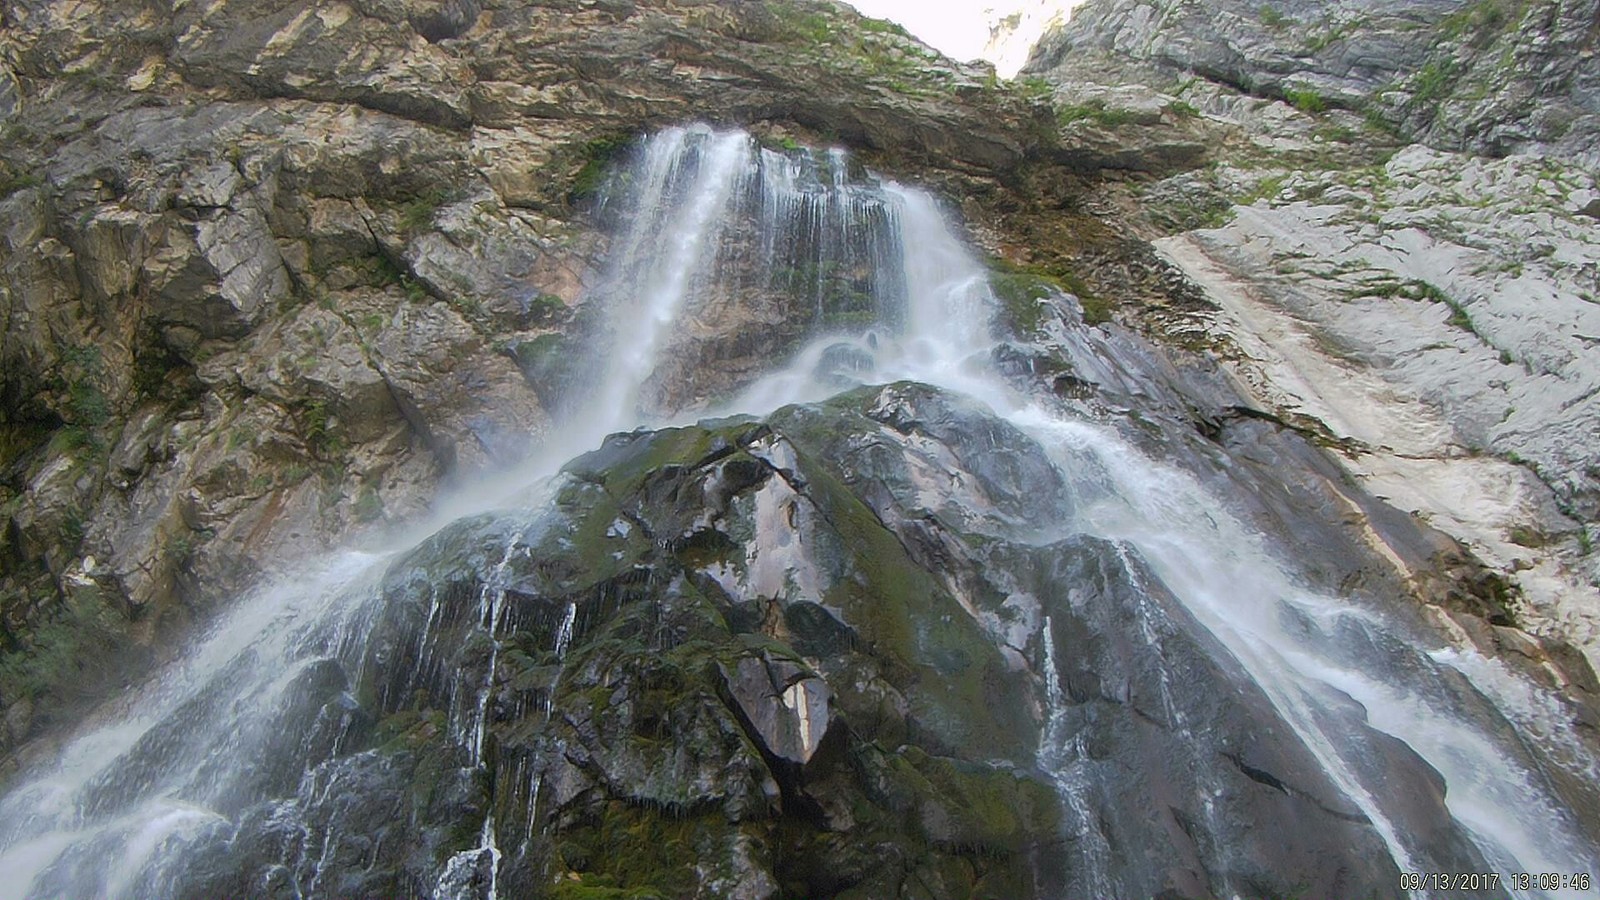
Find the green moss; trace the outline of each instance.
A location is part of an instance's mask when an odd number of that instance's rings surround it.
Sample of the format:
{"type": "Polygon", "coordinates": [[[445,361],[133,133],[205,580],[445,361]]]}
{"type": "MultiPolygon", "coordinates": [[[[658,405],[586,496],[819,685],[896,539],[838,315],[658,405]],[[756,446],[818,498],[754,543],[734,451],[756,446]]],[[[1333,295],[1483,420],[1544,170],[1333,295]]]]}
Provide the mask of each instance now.
{"type": "Polygon", "coordinates": [[[1410,299],[1445,304],[1452,312],[1447,320],[1448,324],[1476,334],[1476,330],[1468,312],[1463,305],[1436,286],[1426,281],[1416,279],[1403,282],[1392,280],[1383,281],[1362,290],[1362,295],[1369,296],[1389,297],[1400,296],[1410,299]]]}
{"type": "Polygon", "coordinates": [[[1425,64],[1411,81],[1410,88],[1412,95],[1407,105],[1414,108],[1435,104],[1447,96],[1455,84],[1460,72],[1459,64],[1453,59],[1436,59],[1425,64]]]}
{"type": "Polygon", "coordinates": [[[1108,323],[1113,320],[1113,307],[1111,303],[1100,297],[1085,294],[1079,296],[1085,323],[1092,326],[1096,326],[1108,323]]]}
{"type": "MultiPolygon", "coordinates": [[[[372,743],[380,752],[387,753],[422,749],[446,732],[447,716],[443,711],[430,709],[404,710],[386,716],[379,720],[373,732],[372,743]]],[[[370,702],[363,702],[363,706],[371,706],[370,702]]]]}
{"type": "Polygon", "coordinates": [[[1549,542],[1549,537],[1537,529],[1527,526],[1519,525],[1511,528],[1509,535],[1511,542],[1523,547],[1534,549],[1546,546],[1549,542]]]}
{"type": "Polygon", "coordinates": [[[1166,109],[1178,118],[1197,118],[1201,115],[1199,109],[1186,101],[1177,100],[1167,104],[1166,109]]]}
{"type": "Polygon", "coordinates": [[[557,331],[539,335],[530,340],[515,340],[506,345],[505,352],[514,360],[524,377],[547,405],[559,403],[562,386],[566,380],[569,361],[567,337],[557,331]]]}
{"type": "Polygon", "coordinates": [[[1262,179],[1254,188],[1237,199],[1236,204],[1243,206],[1247,206],[1261,200],[1274,201],[1281,195],[1289,177],[1289,173],[1280,173],[1262,179]]]}
{"type": "MultiPolygon", "coordinates": [[[[827,439],[815,430],[833,416],[860,416],[850,406],[875,393],[871,389],[849,393],[829,403],[824,415],[795,421],[785,432],[797,442],[808,481],[808,494],[826,520],[838,544],[812,550],[823,557],[842,555],[840,577],[825,591],[821,605],[838,609],[879,664],[898,674],[894,679],[910,701],[915,719],[949,745],[977,757],[1002,756],[1030,743],[1019,735],[1032,729],[1020,717],[1020,701],[1002,696],[1009,690],[1004,664],[992,642],[929,573],[914,564],[894,534],[828,469],[807,463],[812,452],[825,452],[827,439]]],[[[865,731],[870,716],[865,715],[854,724],[865,731]]],[[[851,704],[847,689],[838,685],[846,707],[851,704]]],[[[862,422],[863,431],[878,426],[862,422]]]]}
{"type": "Polygon", "coordinates": [[[1017,79],[1013,84],[1016,90],[1026,98],[1032,100],[1043,100],[1051,98],[1054,94],[1054,86],[1046,79],[1034,75],[1017,79]]]}
{"type": "Polygon", "coordinates": [[[555,884],[552,895],[563,898],[623,898],[630,900],[659,900],[696,896],[701,886],[694,862],[703,862],[699,846],[705,838],[724,846],[714,836],[728,833],[732,827],[720,810],[712,814],[679,815],[670,810],[610,800],[587,821],[561,835],[557,851],[568,874],[555,884]]]}
{"type": "Polygon", "coordinates": [[[368,483],[361,486],[352,508],[352,512],[358,522],[366,523],[382,518],[384,514],[384,509],[382,501],[374,485],[368,483]]]}
{"type": "Polygon", "coordinates": [[[787,154],[797,153],[805,149],[805,145],[791,135],[773,136],[768,135],[760,137],[760,143],[765,148],[787,154]]]}
{"type": "MultiPolygon", "coordinates": [[[[1308,36],[1306,43],[1306,50],[1311,53],[1317,53],[1338,42],[1342,41],[1349,35],[1366,24],[1366,19],[1357,17],[1331,26],[1317,34],[1308,36]]],[[[1324,24],[1329,25],[1328,20],[1324,20],[1324,24]]]]}
{"type": "Polygon", "coordinates": [[[1062,265],[1036,265],[1020,266],[1001,259],[991,261],[990,283],[991,289],[1001,304],[1002,317],[1020,337],[1035,336],[1042,328],[1048,314],[1046,303],[1053,289],[1076,296],[1083,310],[1086,323],[1090,325],[1104,324],[1112,319],[1113,305],[1093,292],[1082,278],[1062,265]]]}
{"type": "Polygon", "coordinates": [[[1308,114],[1320,114],[1328,109],[1328,104],[1325,98],[1315,90],[1287,88],[1284,91],[1284,100],[1297,109],[1308,114]]]}
{"type": "Polygon", "coordinates": [[[117,651],[125,645],[127,621],[93,586],[75,592],[46,620],[24,637],[21,647],[0,656],[0,698],[9,703],[25,697],[39,702],[42,708],[67,707],[93,695],[95,688],[117,669],[117,651]]]}
{"type": "Polygon", "coordinates": [[[552,900],[664,900],[664,896],[653,888],[627,889],[608,886],[596,882],[604,879],[580,877],[576,880],[563,880],[556,883],[551,890],[552,900]]]}
{"type": "Polygon", "coordinates": [[[785,42],[807,44],[819,44],[829,41],[837,32],[838,26],[833,17],[814,7],[808,9],[792,2],[766,3],[765,8],[774,14],[778,22],[778,39],[785,42]]]}
{"type": "Polygon", "coordinates": [[[446,194],[442,189],[432,188],[418,195],[400,206],[399,228],[403,235],[414,235],[431,226],[438,211],[446,201],[446,194]]]}
{"type": "Polygon", "coordinates": [[[8,197],[16,192],[44,184],[43,179],[31,172],[19,172],[0,177],[0,198],[8,197]]]}
{"type": "Polygon", "coordinates": [[[104,425],[110,416],[110,404],[100,386],[105,374],[100,348],[92,345],[68,346],[61,351],[61,364],[58,378],[64,381],[67,395],[64,418],[70,423],[91,429],[104,425]]]}
{"type": "Polygon", "coordinates": [[[930,755],[915,747],[908,747],[900,755],[903,776],[913,783],[918,798],[936,798],[946,811],[949,834],[941,836],[941,842],[982,854],[1010,854],[1018,851],[1039,835],[1055,833],[1060,799],[1043,784],[996,767],[930,755]]]}
{"type": "Polygon", "coordinates": [[[614,133],[590,139],[579,148],[576,157],[583,162],[574,178],[568,193],[569,202],[577,203],[597,195],[604,182],[608,171],[614,159],[632,145],[634,138],[630,133],[614,133]]]}
{"type": "Polygon", "coordinates": [[[991,290],[1000,302],[1002,313],[1006,320],[1019,335],[1030,336],[1038,333],[1042,328],[1047,317],[1045,303],[1054,292],[1052,284],[1043,277],[1022,271],[997,271],[992,271],[989,279],[991,290]]]}
{"type": "Polygon", "coordinates": [[[857,26],[865,33],[890,34],[909,39],[913,37],[899,24],[884,20],[864,17],[857,26]]]}
{"type": "Polygon", "coordinates": [[[879,317],[873,310],[845,309],[824,312],[820,323],[824,328],[847,332],[860,332],[878,323],[879,317]]]}
{"type": "Polygon", "coordinates": [[[940,96],[951,87],[954,75],[941,67],[928,65],[933,57],[912,41],[903,29],[890,23],[864,18],[846,17],[832,6],[802,3],[788,2],[769,2],[760,6],[773,18],[773,42],[795,48],[793,62],[835,73],[841,76],[867,80],[897,93],[925,96],[940,96]]]}
{"type": "Polygon", "coordinates": [[[1280,30],[1294,24],[1294,20],[1284,15],[1272,6],[1263,4],[1259,9],[1258,14],[1260,20],[1263,25],[1274,30],[1280,30]]]}
{"type": "Polygon", "coordinates": [[[1466,37],[1469,45],[1477,50],[1487,47],[1498,35],[1523,18],[1525,3],[1521,0],[1478,0],[1440,20],[1438,35],[1441,39],[1451,41],[1466,37]]]}
{"type": "Polygon", "coordinates": [[[1086,103],[1062,105],[1056,107],[1056,117],[1059,125],[1066,127],[1078,122],[1087,122],[1106,127],[1115,127],[1132,123],[1138,120],[1137,114],[1131,110],[1109,107],[1103,100],[1093,100],[1086,103]]]}
{"type": "Polygon", "coordinates": [[[705,458],[719,435],[726,441],[730,437],[700,426],[660,429],[628,444],[616,443],[571,461],[562,469],[601,482],[613,497],[632,496],[641,488],[647,478],[668,466],[694,464],[705,458]]]}
{"type": "Polygon", "coordinates": [[[560,297],[552,294],[540,293],[529,300],[527,306],[529,316],[536,320],[543,321],[559,317],[567,312],[568,306],[560,297]]]}
{"type": "Polygon", "coordinates": [[[385,254],[379,253],[361,259],[353,263],[352,267],[365,283],[375,286],[401,285],[408,277],[405,271],[396,261],[385,254]]]}
{"type": "MultiPolygon", "coordinates": [[[[424,304],[430,299],[430,295],[425,285],[421,282],[408,276],[401,276],[400,283],[408,301],[414,304],[424,304]]],[[[474,298],[466,297],[458,297],[452,305],[456,306],[459,310],[470,314],[475,313],[481,313],[481,306],[474,298]]]]}
{"type": "Polygon", "coordinates": [[[1363,112],[1363,124],[1365,129],[1372,134],[1395,139],[1402,138],[1402,130],[1398,125],[1390,121],[1378,106],[1370,106],[1363,112]]]}

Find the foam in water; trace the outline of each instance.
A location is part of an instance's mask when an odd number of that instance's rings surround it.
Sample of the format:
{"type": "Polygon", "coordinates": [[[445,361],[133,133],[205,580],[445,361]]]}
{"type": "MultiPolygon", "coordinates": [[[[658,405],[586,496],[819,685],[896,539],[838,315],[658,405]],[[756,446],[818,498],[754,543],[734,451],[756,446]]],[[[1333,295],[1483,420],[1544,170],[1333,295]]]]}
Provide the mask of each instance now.
{"type": "MultiPolygon", "coordinates": [[[[461,498],[395,544],[407,548],[453,515],[510,505],[525,511],[501,550],[501,569],[521,552],[559,463],[613,431],[680,414],[649,401],[650,381],[671,358],[686,317],[748,268],[722,265],[730,254],[760,253],[763,288],[804,298],[819,337],[796,350],[789,363],[748,384],[724,409],[759,414],[791,402],[821,399],[855,384],[913,379],[976,397],[1041,443],[1072,486],[1075,510],[1063,512],[1062,531],[1101,535],[1142,559],[1250,674],[1337,784],[1381,833],[1401,870],[1421,871],[1406,835],[1390,823],[1383,793],[1360,746],[1337,731],[1331,696],[1356,698],[1371,725],[1406,742],[1446,778],[1448,808],[1501,871],[1595,871],[1600,861],[1503,719],[1555,747],[1561,764],[1592,780],[1596,764],[1540,692],[1486,659],[1428,644],[1371,613],[1304,589],[1262,536],[1251,533],[1189,474],[1145,458],[1107,425],[1071,419],[1013,387],[991,366],[993,297],[983,268],[927,193],[853,174],[845,153],[784,154],[762,149],[745,133],[694,126],[666,130],[641,144],[626,183],[609,186],[602,202],[623,222],[595,302],[607,305],[605,364],[570,404],[563,427],[529,466],[461,498]],[[830,309],[824,300],[861,284],[857,306],[830,309]],[[1352,627],[1366,637],[1355,651],[1344,637],[1352,627]]],[[[331,893],[338,820],[315,835],[304,811],[349,787],[338,761],[345,724],[336,714],[290,752],[307,760],[298,784],[284,795],[256,798],[254,765],[294,687],[335,660],[359,683],[369,662],[368,634],[382,603],[376,585],[397,551],[341,554],[243,598],[174,665],[150,681],[122,712],[66,744],[54,767],[28,775],[0,801],[0,899],[53,896],[143,897],[167,892],[194,847],[226,841],[249,804],[268,802],[273,820],[302,833],[273,872],[299,894],[331,893]]],[[[1079,889],[1100,897],[1122,897],[1106,837],[1098,832],[1081,741],[1069,734],[1048,617],[1042,635],[1046,721],[1036,759],[1059,789],[1077,839],[1079,889]]],[[[495,897],[502,854],[492,812],[485,817],[477,847],[455,854],[440,868],[432,891],[439,897],[495,897]]],[[[451,727],[463,767],[483,767],[489,683],[455,683],[451,727]]],[[[479,597],[477,628],[497,655],[506,586],[492,581],[479,597]]],[[[569,606],[553,640],[560,659],[572,640],[576,608],[569,606]]],[[[426,659],[440,610],[436,595],[416,644],[426,659]]],[[[514,779],[530,810],[538,801],[540,780],[529,770],[514,779]]],[[[1167,697],[1168,713],[1181,727],[1184,714],[1167,697]]]]}

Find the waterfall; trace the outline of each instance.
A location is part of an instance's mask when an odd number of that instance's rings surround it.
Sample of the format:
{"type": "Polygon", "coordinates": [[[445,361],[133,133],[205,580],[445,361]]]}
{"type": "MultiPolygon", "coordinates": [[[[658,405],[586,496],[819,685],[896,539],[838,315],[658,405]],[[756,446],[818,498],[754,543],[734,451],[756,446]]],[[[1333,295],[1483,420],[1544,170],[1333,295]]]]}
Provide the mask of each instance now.
{"type": "MultiPolygon", "coordinates": [[[[817,399],[839,389],[841,372],[829,366],[830,352],[845,344],[868,360],[852,372],[863,382],[922,381],[977,397],[1049,450],[1081,504],[1061,531],[1097,534],[1136,549],[1191,611],[1249,671],[1332,778],[1376,827],[1403,873],[1441,870],[1417,852],[1387,812],[1381,775],[1339,731],[1344,720],[1329,708],[1350,697],[1364,706],[1370,726],[1403,741],[1446,779],[1448,807],[1496,872],[1594,872],[1600,865],[1600,850],[1588,843],[1580,824],[1555,795],[1519,737],[1494,728],[1492,722],[1540,717],[1538,693],[1471,650],[1440,647],[1364,609],[1302,587],[1287,565],[1189,474],[1148,458],[1108,425],[1063,417],[1019,391],[988,363],[996,341],[987,325],[994,303],[983,268],[955,235],[931,196],[893,184],[894,218],[901,226],[908,308],[899,334],[818,340],[798,353],[791,365],[747,389],[733,408],[756,413],[795,399],[817,399]],[[1375,651],[1364,658],[1341,649],[1341,628],[1362,628],[1375,651]],[[1388,684],[1371,671],[1401,673],[1422,668],[1415,684],[1388,684]],[[1286,616],[1311,625],[1303,631],[1276,626],[1286,616]]],[[[1040,758],[1060,761],[1055,774],[1072,817],[1084,822],[1082,777],[1056,723],[1049,725],[1040,758]]],[[[1081,868],[1094,876],[1081,887],[1099,896],[1132,896],[1103,880],[1103,838],[1087,823],[1081,868]]],[[[1573,775],[1593,781],[1596,762],[1568,739],[1573,775]]],[[[1501,885],[1516,896],[1580,896],[1583,892],[1520,890],[1503,878],[1501,885]]],[[[1048,701],[1060,704],[1060,691],[1052,689],[1048,701]]],[[[1056,665],[1050,650],[1045,671],[1056,665]]]]}
{"type": "MultiPolygon", "coordinates": [[[[383,799],[389,763],[373,751],[348,752],[352,735],[371,724],[372,709],[409,692],[448,691],[453,757],[439,769],[469,799],[494,764],[485,745],[497,662],[506,649],[507,566],[533,552],[559,464],[613,432],[708,412],[762,414],[789,403],[821,400],[853,385],[917,380],[978,399],[1039,443],[1070,485],[1076,504],[1028,538],[1039,545],[1084,534],[1109,542],[1136,589],[1148,652],[1160,655],[1159,606],[1143,599],[1167,590],[1271,701],[1276,712],[1383,841],[1401,871],[1429,872],[1435,863],[1397,821],[1369,735],[1348,732],[1351,722],[1401,740],[1445,778],[1447,807],[1484,859],[1500,872],[1596,872],[1600,858],[1525,742],[1541,740],[1576,778],[1594,780],[1597,765],[1536,688],[1494,663],[1353,602],[1308,589],[1270,537],[1255,533],[1192,474],[1146,456],[1107,422],[1085,419],[1030,393],[997,370],[988,274],[931,194],[859,171],[844,152],[766,149],[743,132],[688,125],[643,140],[601,195],[602,214],[617,220],[606,271],[590,298],[600,323],[566,400],[561,426],[531,467],[478,492],[479,513],[514,505],[512,515],[466,517],[488,537],[497,574],[474,599],[472,621],[452,622],[438,585],[409,613],[382,586],[391,566],[444,523],[426,522],[382,552],[341,552],[243,597],[178,660],[65,744],[54,764],[23,774],[0,803],[0,899],[54,896],[147,897],[195,887],[194,860],[226,851],[246,822],[276,836],[268,889],[295,895],[339,895],[340,860],[353,858],[339,824],[361,797],[383,799]],[[682,358],[697,318],[750,297],[782,306],[785,321],[802,321],[786,359],[723,400],[676,403],[661,373],[682,358]],[[452,651],[487,660],[481,682],[454,678],[452,651]],[[439,637],[456,628],[458,652],[439,637]]],[[[1074,732],[1052,617],[1044,615],[1034,644],[1043,717],[1036,764],[1058,790],[1074,840],[1075,890],[1102,898],[1138,895],[1119,878],[1096,808],[1102,768],[1074,732]]],[[[442,861],[429,888],[435,897],[497,897],[501,865],[533,841],[531,812],[544,792],[539,772],[519,762],[508,794],[531,810],[527,834],[497,833],[493,798],[482,804],[477,844],[442,861]]],[[[548,630],[558,683],[579,621],[577,605],[563,604],[548,630]]],[[[1187,715],[1167,694],[1165,714],[1181,732],[1187,715]]],[[[1577,892],[1517,890],[1517,896],[1578,896],[1577,892]]],[[[1212,759],[1192,758],[1204,787],[1212,759]]]]}
{"type": "Polygon", "coordinates": [[[712,135],[673,128],[646,145],[643,187],[632,193],[637,199],[627,214],[632,221],[614,264],[611,282],[604,291],[624,301],[610,304],[614,347],[628,350],[611,354],[609,371],[600,381],[600,388],[584,404],[595,412],[579,431],[586,445],[607,433],[633,424],[639,415],[639,390],[655,368],[662,346],[678,322],[687,294],[703,277],[708,247],[714,247],[727,218],[723,213],[738,177],[748,166],[750,150],[748,137],[740,133],[712,135]]]}

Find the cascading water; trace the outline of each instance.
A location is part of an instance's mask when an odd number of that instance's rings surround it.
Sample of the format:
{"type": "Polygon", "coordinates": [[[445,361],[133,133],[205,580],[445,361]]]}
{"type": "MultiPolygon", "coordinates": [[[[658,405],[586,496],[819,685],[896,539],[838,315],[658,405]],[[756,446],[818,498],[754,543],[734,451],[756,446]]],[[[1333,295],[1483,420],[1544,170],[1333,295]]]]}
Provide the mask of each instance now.
{"type": "MultiPolygon", "coordinates": [[[[1597,763],[1543,693],[1494,663],[1356,603],[1305,588],[1266,536],[1253,532],[1189,472],[1150,460],[1106,423],[1091,421],[1010,381],[998,371],[988,276],[927,193],[853,173],[846,154],[763,150],[744,132],[672,128],[641,143],[626,177],[605,189],[601,211],[620,222],[608,271],[590,301],[605,315],[591,355],[600,363],[574,377],[564,425],[532,468],[490,494],[519,497],[519,513],[468,519],[483,538],[468,551],[421,541],[422,552],[474,552],[492,576],[463,601],[449,580],[400,591],[417,580],[396,561],[414,549],[335,554],[315,574],[286,579],[244,598],[175,664],[66,746],[56,764],[17,783],[0,803],[0,898],[194,896],[219,893],[215,862],[248,833],[263,859],[253,893],[304,896],[356,894],[387,839],[341,825],[356,816],[384,815],[396,781],[419,776],[374,747],[394,737],[372,723],[418,696],[447,695],[448,720],[407,724],[449,734],[450,755],[425,771],[475,836],[446,854],[427,844],[418,896],[497,897],[503,870],[526,858],[545,785],[534,761],[495,758],[485,732],[496,709],[496,673],[507,654],[548,653],[530,730],[548,722],[580,616],[576,602],[557,603],[544,631],[511,620],[518,574],[556,535],[546,521],[556,466],[610,432],[708,407],[707,397],[667,388],[660,373],[679,359],[686,334],[719,303],[767,296],[797,328],[790,363],[749,382],[719,409],[754,414],[827,397],[851,385],[916,380],[976,398],[1040,444],[1068,484],[1073,504],[1022,537],[1039,548],[1086,537],[1112,548],[1105,558],[1135,596],[1139,634],[1162,687],[1182,687],[1165,661],[1170,597],[1213,638],[1222,664],[1246,675],[1344,798],[1347,819],[1371,825],[1402,872],[1439,870],[1438,842],[1416,841],[1386,779],[1385,734],[1401,740],[1443,776],[1448,812],[1507,894],[1577,896],[1578,892],[1518,890],[1510,872],[1596,872],[1600,853],[1551,780],[1550,766],[1593,784],[1597,763]],[[496,812],[508,803],[526,807],[526,830],[499,832],[496,812]]],[[[1071,845],[1067,896],[1132,897],[1153,892],[1116,864],[1106,783],[1117,763],[1091,753],[1083,720],[1071,709],[1055,619],[1040,615],[1030,644],[1042,680],[1040,745],[1029,752],[1060,794],[1071,845]]],[[[1212,809],[1219,783],[1177,694],[1163,688],[1158,714],[1196,747],[1184,760],[1206,814],[1204,852],[1223,859],[1234,824],[1212,809]]],[[[811,746],[810,714],[801,715],[801,745],[811,746]]],[[[633,525],[619,517],[607,533],[625,537],[633,525]]],[[[397,822],[418,813],[395,800],[397,822]]],[[[796,681],[782,696],[811,697],[796,681]]]]}

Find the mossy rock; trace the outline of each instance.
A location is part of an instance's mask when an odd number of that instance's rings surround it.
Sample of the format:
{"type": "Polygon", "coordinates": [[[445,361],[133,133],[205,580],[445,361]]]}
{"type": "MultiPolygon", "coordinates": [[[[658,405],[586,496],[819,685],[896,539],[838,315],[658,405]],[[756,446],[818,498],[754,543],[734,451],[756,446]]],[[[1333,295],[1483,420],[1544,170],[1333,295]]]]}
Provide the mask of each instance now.
{"type": "Polygon", "coordinates": [[[1018,337],[1027,338],[1040,335],[1049,317],[1048,303],[1059,294],[1057,287],[1044,277],[1019,270],[996,270],[991,273],[989,281],[992,292],[1000,304],[999,319],[1006,328],[1018,337]]]}
{"type": "Polygon", "coordinates": [[[612,800],[603,804],[587,822],[562,834],[558,849],[559,863],[571,873],[556,881],[551,895],[556,898],[625,898],[635,900],[679,898],[697,895],[701,884],[695,866],[704,862],[705,847],[729,840],[737,829],[719,813],[684,814],[612,800]]]}
{"type": "Polygon", "coordinates": [[[562,333],[546,333],[527,340],[518,340],[508,346],[507,351],[528,383],[539,396],[542,402],[548,405],[556,404],[563,394],[571,362],[572,349],[570,340],[562,333]]]}
{"type": "Polygon", "coordinates": [[[932,756],[915,747],[905,748],[901,758],[914,775],[900,769],[896,774],[919,780],[917,794],[923,813],[923,823],[933,844],[987,855],[1014,854],[1043,835],[1054,834],[1059,827],[1059,798],[1042,782],[1007,769],[944,757],[932,756]]]}
{"type": "Polygon", "coordinates": [[[774,469],[774,428],[744,418],[621,436],[571,463],[549,510],[541,515],[472,520],[442,532],[397,566],[391,579],[393,629],[417,628],[435,602],[432,640],[452,648],[432,664],[454,673],[478,673],[495,658],[489,746],[501,781],[516,782],[524,770],[554,773],[566,799],[524,800],[480,793],[453,775],[454,749],[442,732],[444,685],[427,682],[377,722],[371,744],[410,766],[418,813],[450,823],[429,847],[442,858],[476,839],[461,811],[491,803],[504,834],[531,834],[527,858],[549,860],[550,881],[522,883],[544,895],[572,897],[681,897],[742,877],[777,879],[786,896],[895,896],[910,882],[926,884],[932,896],[1025,895],[1032,890],[1026,857],[1056,826],[1047,789],[992,759],[1029,757],[1037,739],[1022,681],[1009,671],[993,640],[828,462],[825,447],[889,429],[944,428],[965,412],[905,388],[891,399],[913,417],[921,410],[955,418],[888,424],[869,418],[881,389],[865,389],[831,404],[773,417],[794,455],[774,469]],[[803,764],[769,755],[728,690],[727,673],[753,653],[825,679],[833,692],[828,740],[803,764]],[[754,538],[753,497],[767,486],[808,512],[790,523],[825,588],[820,596],[742,597],[697,574],[710,565],[738,572],[754,538]],[[507,590],[494,655],[476,611],[489,582],[507,590]],[[558,629],[568,614],[576,619],[564,654],[556,653],[558,629]]]}
{"type": "Polygon", "coordinates": [[[1111,322],[1114,305],[1107,299],[1098,295],[1078,273],[1061,263],[1024,266],[998,259],[991,262],[990,287],[1000,304],[999,320],[1016,338],[1027,339],[1039,336],[1053,311],[1052,306],[1065,293],[1076,298],[1082,311],[1085,324],[1093,326],[1111,322]]]}

